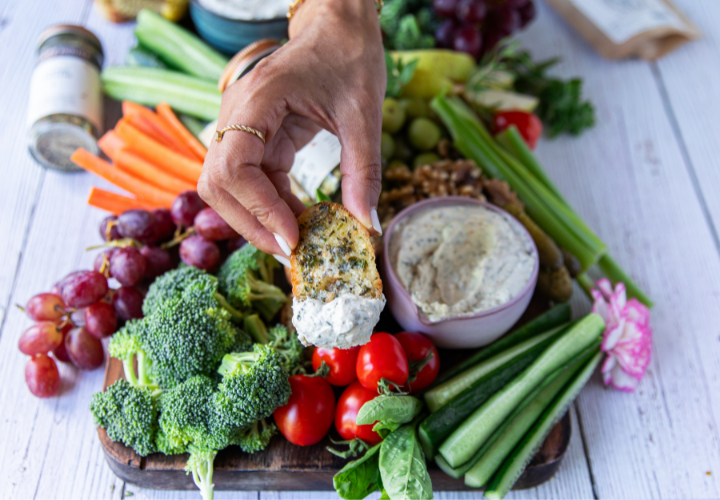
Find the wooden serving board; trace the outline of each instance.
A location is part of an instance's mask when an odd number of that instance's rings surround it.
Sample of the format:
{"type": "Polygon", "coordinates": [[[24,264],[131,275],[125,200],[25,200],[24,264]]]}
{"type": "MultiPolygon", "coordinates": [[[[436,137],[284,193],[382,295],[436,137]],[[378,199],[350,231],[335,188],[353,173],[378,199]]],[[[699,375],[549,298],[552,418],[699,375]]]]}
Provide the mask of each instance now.
{"type": "MultiPolygon", "coordinates": [[[[215,459],[213,481],[217,490],[293,490],[298,491],[333,490],[332,476],[347,462],[324,449],[331,444],[330,437],[336,440],[341,439],[334,429],[318,444],[306,447],[297,446],[290,443],[280,435],[275,436],[266,450],[253,454],[248,454],[233,446],[220,452],[215,459]]],[[[159,453],[141,457],[130,448],[110,440],[104,429],[98,428],[98,434],[109,466],[120,479],[141,487],[153,489],[188,490],[196,489],[191,476],[184,472],[187,455],[167,456],[159,453]]],[[[534,487],[552,477],[559,467],[570,440],[571,432],[571,421],[567,413],[551,432],[538,453],[516,484],[515,489],[534,487]]],[[[453,479],[441,471],[432,461],[428,465],[434,491],[468,490],[462,479],[453,479]]],[[[103,390],[124,376],[122,362],[110,357],[106,365],[103,390]]],[[[442,350],[440,354],[441,365],[450,366],[472,352],[442,350]]],[[[390,314],[384,315],[377,329],[382,331],[397,332],[401,330],[390,314]]],[[[547,307],[541,301],[534,299],[521,322],[527,321],[547,307]]]]}

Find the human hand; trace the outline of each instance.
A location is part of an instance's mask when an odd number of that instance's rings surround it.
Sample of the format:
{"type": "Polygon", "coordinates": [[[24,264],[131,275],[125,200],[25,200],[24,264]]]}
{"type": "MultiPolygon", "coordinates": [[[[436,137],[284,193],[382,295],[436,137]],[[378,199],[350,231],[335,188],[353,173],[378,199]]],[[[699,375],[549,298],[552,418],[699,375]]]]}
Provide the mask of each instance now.
{"type": "Polygon", "coordinates": [[[375,5],[372,0],[306,0],[298,9],[290,24],[290,41],[270,56],[264,59],[248,74],[224,91],[218,129],[234,124],[251,127],[265,134],[265,144],[255,135],[241,131],[226,133],[220,143],[213,143],[208,152],[198,186],[199,195],[211,206],[238,232],[259,249],[283,258],[297,245],[299,234],[296,218],[306,207],[292,194],[287,173],[292,166],[295,152],[308,143],[322,127],[338,137],[342,145],[341,161],[343,204],[369,229],[381,232],[376,208],[381,186],[380,145],[383,101],[386,82],[383,46],[375,5]]]}

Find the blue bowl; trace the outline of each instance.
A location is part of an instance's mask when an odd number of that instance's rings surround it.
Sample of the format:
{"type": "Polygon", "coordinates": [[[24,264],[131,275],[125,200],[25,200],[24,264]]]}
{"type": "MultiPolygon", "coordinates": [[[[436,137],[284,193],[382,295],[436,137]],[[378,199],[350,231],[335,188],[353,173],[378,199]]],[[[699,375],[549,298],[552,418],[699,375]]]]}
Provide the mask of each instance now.
{"type": "Polygon", "coordinates": [[[204,8],[195,0],[191,0],[189,7],[190,15],[197,31],[201,37],[216,49],[227,54],[235,54],[248,45],[260,39],[269,38],[280,40],[288,39],[288,20],[284,18],[252,21],[229,19],[214,13],[204,8]]]}

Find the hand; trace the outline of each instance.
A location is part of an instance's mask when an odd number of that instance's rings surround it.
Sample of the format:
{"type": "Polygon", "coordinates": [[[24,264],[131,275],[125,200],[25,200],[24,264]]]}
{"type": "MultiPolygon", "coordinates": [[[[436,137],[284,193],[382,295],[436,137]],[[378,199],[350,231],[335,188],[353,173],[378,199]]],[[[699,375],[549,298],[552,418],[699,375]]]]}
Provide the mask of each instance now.
{"type": "Polygon", "coordinates": [[[253,134],[237,131],[226,133],[220,143],[213,142],[209,150],[198,185],[199,195],[253,245],[268,253],[285,257],[297,245],[299,234],[296,218],[306,207],[291,192],[288,175],[296,151],[306,145],[322,127],[339,137],[342,147],[341,163],[343,203],[367,228],[381,232],[376,208],[381,186],[380,146],[383,102],[386,80],[383,46],[374,0],[306,0],[298,9],[290,24],[290,41],[270,56],[264,59],[248,74],[224,91],[218,129],[231,124],[241,124],[265,133],[266,144],[253,134]]]}

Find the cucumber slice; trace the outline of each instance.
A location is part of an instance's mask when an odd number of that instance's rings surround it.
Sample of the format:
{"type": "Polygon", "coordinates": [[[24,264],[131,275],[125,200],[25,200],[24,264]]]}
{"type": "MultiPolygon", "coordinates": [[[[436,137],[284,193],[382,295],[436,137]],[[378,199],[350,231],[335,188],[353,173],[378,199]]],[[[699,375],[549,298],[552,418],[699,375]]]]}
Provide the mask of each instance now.
{"type": "Polygon", "coordinates": [[[602,357],[602,353],[597,353],[581,370],[570,384],[566,386],[531,428],[491,480],[484,494],[487,499],[501,499],[505,497],[522,473],[554,426],[565,413],[572,402],[577,396],[595,370],[602,357]]]}
{"type": "Polygon", "coordinates": [[[589,314],[556,340],[533,363],[495,394],[484,402],[470,417],[457,428],[439,448],[440,452],[451,467],[456,468],[470,460],[492,434],[523,400],[552,373],[568,363],[597,340],[604,327],[604,322],[598,314],[589,314]]]}

